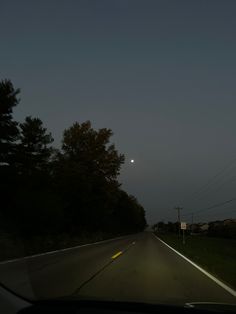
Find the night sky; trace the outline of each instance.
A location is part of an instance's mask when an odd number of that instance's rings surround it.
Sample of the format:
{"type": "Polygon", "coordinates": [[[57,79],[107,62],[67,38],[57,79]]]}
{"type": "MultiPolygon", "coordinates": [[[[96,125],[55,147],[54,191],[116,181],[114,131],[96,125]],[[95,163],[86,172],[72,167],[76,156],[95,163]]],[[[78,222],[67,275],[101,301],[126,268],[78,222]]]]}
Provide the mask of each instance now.
{"type": "MultiPolygon", "coordinates": [[[[175,206],[183,206],[183,221],[191,218],[190,213],[236,197],[236,10],[236,1],[198,0],[130,1],[126,0],[88,1],[70,0],[64,1],[0,0],[0,79],[10,78],[16,87],[21,87],[21,102],[14,112],[15,119],[22,121],[27,114],[41,118],[54,137],[56,147],[60,144],[63,130],[77,121],[91,120],[94,128],[110,127],[115,134],[112,139],[120,152],[125,154],[126,160],[119,179],[127,192],[136,196],[146,210],[149,224],[164,219],[175,220],[176,216],[175,206]]],[[[236,201],[219,207],[204,211],[194,217],[195,221],[236,218],[236,201]]]]}

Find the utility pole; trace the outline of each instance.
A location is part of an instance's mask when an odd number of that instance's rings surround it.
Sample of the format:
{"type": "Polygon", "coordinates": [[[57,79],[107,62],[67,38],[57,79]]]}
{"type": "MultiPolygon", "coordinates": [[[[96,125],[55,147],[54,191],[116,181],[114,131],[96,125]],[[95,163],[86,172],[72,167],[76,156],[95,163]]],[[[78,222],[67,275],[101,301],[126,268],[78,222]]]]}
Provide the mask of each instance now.
{"type": "Polygon", "coordinates": [[[181,207],[175,207],[175,210],[177,210],[178,223],[179,225],[178,236],[180,239],[180,227],[181,223],[180,218],[180,210],[184,209],[181,207]]]}
{"type": "Polygon", "coordinates": [[[191,234],[193,231],[193,225],[194,217],[194,213],[192,213],[191,216],[191,234]]]}

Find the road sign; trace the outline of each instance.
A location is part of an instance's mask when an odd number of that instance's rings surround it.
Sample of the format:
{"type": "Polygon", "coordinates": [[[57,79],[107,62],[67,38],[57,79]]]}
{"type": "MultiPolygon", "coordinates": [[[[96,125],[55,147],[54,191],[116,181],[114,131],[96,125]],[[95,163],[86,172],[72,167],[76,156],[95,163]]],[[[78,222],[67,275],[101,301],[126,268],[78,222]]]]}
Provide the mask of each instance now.
{"type": "Polygon", "coordinates": [[[186,227],[186,222],[181,222],[181,228],[182,230],[186,230],[187,226],[186,227]]]}

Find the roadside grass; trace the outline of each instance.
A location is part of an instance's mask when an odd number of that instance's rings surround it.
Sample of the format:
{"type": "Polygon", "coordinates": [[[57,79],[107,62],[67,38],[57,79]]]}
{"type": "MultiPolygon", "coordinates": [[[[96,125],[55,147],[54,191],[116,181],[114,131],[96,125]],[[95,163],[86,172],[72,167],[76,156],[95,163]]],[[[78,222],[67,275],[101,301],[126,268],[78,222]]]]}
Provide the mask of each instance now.
{"type": "Polygon", "coordinates": [[[28,256],[52,251],[62,249],[69,248],[81,245],[86,244],[97,242],[104,240],[121,236],[126,234],[112,234],[101,232],[97,232],[92,234],[85,234],[78,236],[73,236],[65,233],[58,235],[37,236],[31,237],[27,239],[22,239],[18,237],[7,234],[0,234],[0,261],[1,261],[28,256]]]}
{"type": "Polygon", "coordinates": [[[203,268],[208,271],[213,275],[233,288],[236,289],[236,239],[230,239],[207,237],[208,236],[190,235],[186,236],[186,241],[185,246],[182,242],[182,238],[178,239],[178,235],[174,234],[157,234],[158,237],[168,244],[203,268]]]}

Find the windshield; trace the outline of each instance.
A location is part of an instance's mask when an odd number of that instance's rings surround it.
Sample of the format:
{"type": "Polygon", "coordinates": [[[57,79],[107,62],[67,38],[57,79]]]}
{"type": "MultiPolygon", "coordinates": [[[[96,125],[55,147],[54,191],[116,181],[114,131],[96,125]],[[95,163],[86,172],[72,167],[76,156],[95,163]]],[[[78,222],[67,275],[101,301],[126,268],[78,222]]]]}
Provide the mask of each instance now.
{"type": "Polygon", "coordinates": [[[175,305],[215,303],[236,304],[236,148],[235,141],[236,91],[235,87],[236,71],[236,1],[174,1],[121,0],[81,1],[23,1],[2,1],[0,13],[1,55],[0,95],[0,283],[21,296],[36,300],[46,299],[111,300],[175,305]]]}

